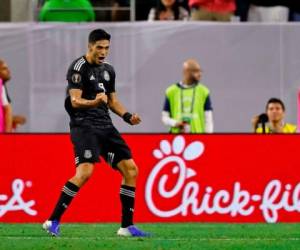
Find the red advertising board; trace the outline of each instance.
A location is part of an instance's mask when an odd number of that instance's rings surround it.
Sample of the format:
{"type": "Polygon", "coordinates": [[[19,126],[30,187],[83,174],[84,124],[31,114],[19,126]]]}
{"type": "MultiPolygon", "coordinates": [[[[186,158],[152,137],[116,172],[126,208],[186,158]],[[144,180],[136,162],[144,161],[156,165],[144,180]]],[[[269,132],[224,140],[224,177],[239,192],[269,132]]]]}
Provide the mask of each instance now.
{"type": "MultiPolygon", "coordinates": [[[[151,134],[147,135],[123,135],[131,148],[136,162],[140,169],[136,195],[135,222],[266,222],[270,223],[283,222],[300,222],[300,170],[299,163],[300,135],[180,135],[151,134]]],[[[64,184],[74,173],[75,167],[72,146],[68,135],[55,135],[0,135],[0,222],[41,222],[47,219],[53,208],[64,184]]],[[[97,167],[92,178],[79,192],[63,218],[64,222],[118,222],[120,217],[119,190],[121,178],[118,172],[113,170],[102,161],[97,167]]]]}

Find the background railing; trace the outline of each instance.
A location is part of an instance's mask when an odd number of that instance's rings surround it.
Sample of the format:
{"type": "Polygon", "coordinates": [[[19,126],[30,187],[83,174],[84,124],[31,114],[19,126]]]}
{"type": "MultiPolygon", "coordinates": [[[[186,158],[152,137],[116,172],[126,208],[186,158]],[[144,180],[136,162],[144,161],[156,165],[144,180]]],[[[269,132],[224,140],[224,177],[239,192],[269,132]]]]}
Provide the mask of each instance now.
{"type": "MultiPolygon", "coordinates": [[[[93,6],[93,9],[96,14],[98,13],[96,12],[103,12],[122,11],[126,12],[128,11],[130,13],[128,22],[129,21],[131,21],[132,22],[136,20],[136,0],[130,0],[130,3],[128,7],[120,6],[93,6]]],[[[33,10],[32,10],[34,14],[33,14],[35,22],[36,21],[38,21],[39,12],[40,12],[45,1],[44,0],[40,0],[36,1],[37,0],[31,0],[32,2],[33,10]]],[[[68,9],[62,9],[56,8],[52,10],[59,11],[72,11],[76,10],[77,11],[84,10],[84,8],[68,9]]]]}

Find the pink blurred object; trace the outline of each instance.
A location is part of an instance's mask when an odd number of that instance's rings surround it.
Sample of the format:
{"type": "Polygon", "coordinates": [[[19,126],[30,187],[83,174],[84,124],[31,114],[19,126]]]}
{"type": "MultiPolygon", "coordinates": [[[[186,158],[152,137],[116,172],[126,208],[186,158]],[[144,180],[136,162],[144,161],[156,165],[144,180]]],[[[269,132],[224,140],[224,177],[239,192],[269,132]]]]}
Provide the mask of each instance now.
{"type": "Polygon", "coordinates": [[[217,12],[221,13],[226,12],[234,12],[236,9],[236,5],[234,0],[189,0],[189,6],[192,7],[197,7],[202,8],[208,11],[213,12],[217,12]]]}
{"type": "Polygon", "coordinates": [[[1,78],[0,79],[0,133],[3,133],[4,131],[4,113],[2,100],[1,96],[2,97],[3,86],[3,82],[1,78]]]}
{"type": "Polygon", "coordinates": [[[297,102],[298,108],[297,106],[298,112],[298,118],[297,122],[298,132],[300,131],[300,88],[298,91],[298,104],[297,102]]]}

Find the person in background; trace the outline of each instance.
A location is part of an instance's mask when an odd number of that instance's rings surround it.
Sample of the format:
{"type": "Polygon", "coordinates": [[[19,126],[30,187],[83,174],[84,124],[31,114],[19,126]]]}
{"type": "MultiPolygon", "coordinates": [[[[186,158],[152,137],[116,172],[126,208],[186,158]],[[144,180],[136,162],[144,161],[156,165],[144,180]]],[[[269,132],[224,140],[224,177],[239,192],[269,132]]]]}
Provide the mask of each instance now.
{"type": "Polygon", "coordinates": [[[200,83],[202,71],[198,62],[193,59],[187,59],[183,65],[183,78],[181,82],[173,84],[167,88],[166,93],[165,102],[162,114],[162,121],[164,125],[171,127],[170,132],[173,133],[213,133],[213,121],[212,106],[210,96],[210,92],[207,87],[200,83]]]}
{"type": "Polygon", "coordinates": [[[5,132],[7,133],[12,132],[12,110],[8,95],[6,90],[5,83],[6,81],[10,79],[10,72],[8,68],[6,63],[2,60],[0,60],[0,90],[1,102],[0,127],[0,132],[5,132]]]}
{"type": "Polygon", "coordinates": [[[179,5],[183,7],[185,9],[189,11],[189,9],[188,0],[178,0],[179,5]]]}
{"type": "Polygon", "coordinates": [[[176,0],[158,0],[157,7],[150,10],[148,18],[148,21],[152,21],[157,20],[161,21],[172,20],[188,20],[189,18],[189,13],[186,9],[179,5],[179,2],[176,0]]]}
{"type": "Polygon", "coordinates": [[[239,17],[241,22],[246,22],[248,19],[248,13],[250,5],[250,0],[236,0],[236,16],[238,16],[239,17]]]}
{"type": "Polygon", "coordinates": [[[129,21],[130,19],[130,11],[128,10],[120,10],[119,8],[125,7],[129,7],[130,5],[130,1],[128,0],[114,0],[113,7],[111,15],[112,17],[111,16],[112,21],[129,21]]]}
{"type": "Polygon", "coordinates": [[[4,92],[2,91],[4,90],[3,86],[3,82],[1,78],[0,79],[0,133],[6,132],[5,131],[5,124],[4,115],[5,117],[4,113],[5,101],[6,96],[4,92]]]}
{"type": "Polygon", "coordinates": [[[300,2],[299,0],[295,1],[297,0],[293,1],[292,0],[291,7],[291,20],[294,21],[298,21],[299,23],[300,19],[300,2]]]}
{"type": "Polygon", "coordinates": [[[287,123],[284,121],[285,113],[285,106],[283,102],[279,99],[277,98],[272,98],[267,102],[266,109],[266,114],[262,114],[258,116],[255,116],[252,120],[252,125],[255,133],[296,133],[297,131],[297,126],[293,124],[287,123]]]}
{"type": "Polygon", "coordinates": [[[274,1],[266,0],[250,0],[250,7],[248,15],[248,21],[253,22],[287,22],[289,18],[289,8],[293,0],[272,0],[274,1]]]}
{"type": "Polygon", "coordinates": [[[234,13],[236,9],[236,5],[235,0],[189,0],[189,4],[191,11],[191,20],[195,21],[199,20],[200,21],[231,21],[231,19],[234,15],[234,13]]]}
{"type": "Polygon", "coordinates": [[[2,102],[4,114],[4,132],[12,132],[17,129],[18,126],[26,123],[26,119],[24,116],[20,115],[13,115],[13,112],[11,103],[11,99],[9,96],[7,89],[7,83],[11,78],[11,74],[8,66],[5,61],[0,59],[0,80],[2,83],[2,92],[1,90],[2,96],[2,102]]]}
{"type": "Polygon", "coordinates": [[[90,2],[94,8],[97,8],[97,10],[93,9],[95,10],[95,17],[97,22],[110,22],[112,17],[111,12],[113,12],[109,9],[106,9],[112,7],[113,7],[114,1],[110,0],[100,0],[102,1],[96,0],[90,0],[90,2]],[[105,9],[100,9],[103,8],[105,9]]]}

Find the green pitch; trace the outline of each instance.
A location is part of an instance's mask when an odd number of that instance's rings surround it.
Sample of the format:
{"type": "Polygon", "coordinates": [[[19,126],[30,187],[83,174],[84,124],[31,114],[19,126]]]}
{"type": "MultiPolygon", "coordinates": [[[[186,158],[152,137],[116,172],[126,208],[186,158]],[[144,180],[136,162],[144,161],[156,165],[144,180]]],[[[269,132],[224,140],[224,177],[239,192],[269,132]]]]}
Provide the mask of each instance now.
{"type": "Polygon", "coordinates": [[[74,250],[95,249],[119,249],[123,250],[128,249],[156,250],[171,249],[177,250],[186,249],[201,249],[225,250],[229,249],[236,250],[252,250],[256,249],[263,250],[271,249],[296,250],[300,250],[300,224],[208,224],[198,223],[164,224],[139,224],[139,228],[153,233],[153,237],[144,239],[138,238],[118,238],[115,233],[118,228],[118,224],[62,224],[61,230],[62,236],[58,238],[49,237],[41,228],[40,224],[0,224],[0,250],[13,250],[24,249],[37,250],[59,250],[70,249],[74,250]]]}

